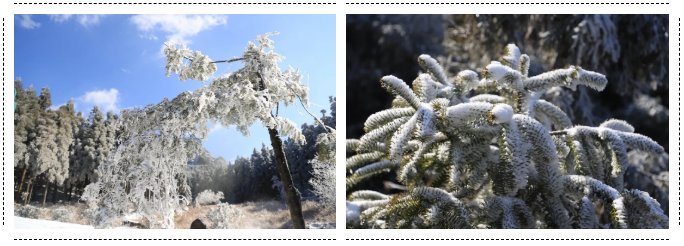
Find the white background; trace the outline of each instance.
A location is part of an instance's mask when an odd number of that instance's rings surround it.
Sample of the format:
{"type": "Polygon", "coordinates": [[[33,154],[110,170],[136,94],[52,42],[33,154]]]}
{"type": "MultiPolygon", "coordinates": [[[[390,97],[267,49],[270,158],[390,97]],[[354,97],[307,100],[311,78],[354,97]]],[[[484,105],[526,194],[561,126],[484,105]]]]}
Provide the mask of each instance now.
{"type": "Polygon", "coordinates": [[[564,1],[548,0],[444,0],[440,1],[410,0],[377,0],[373,1],[345,0],[256,0],[125,0],[113,1],[91,0],[29,0],[0,1],[0,16],[4,18],[3,81],[4,124],[3,129],[3,206],[0,230],[1,245],[50,244],[163,244],[186,245],[191,244],[254,245],[279,244],[291,245],[350,244],[356,245],[385,244],[483,244],[487,245],[514,244],[642,244],[681,244],[684,232],[681,227],[680,178],[679,108],[680,74],[680,20],[684,1],[666,0],[568,0],[564,1]],[[670,14],[670,108],[670,146],[678,146],[670,149],[670,229],[664,230],[438,230],[345,230],[345,167],[337,169],[337,229],[331,230],[148,230],[15,230],[13,222],[13,102],[12,96],[14,72],[14,14],[336,14],[337,114],[337,161],[339,168],[345,164],[345,146],[344,142],[346,115],[345,66],[346,14],[670,14]],[[214,2],[259,3],[273,2],[288,3],[337,3],[322,5],[303,4],[255,5],[246,4],[226,5],[196,4],[162,5],[92,5],[56,4],[24,5],[14,4],[23,2],[60,3],[100,3],[104,2],[125,3],[135,2],[156,3],[209,3],[214,2]],[[116,240],[90,241],[26,241],[22,239],[92,239],[97,238],[124,239],[260,239],[245,241],[127,241],[116,240]],[[419,3],[481,3],[473,4],[353,5],[352,2],[419,3]],[[416,239],[420,240],[383,241],[354,240],[348,239],[416,239]],[[283,240],[282,239],[329,239],[331,240],[283,240]],[[580,4],[548,4],[561,2],[584,3],[580,4]],[[658,4],[627,4],[623,3],[662,3],[658,4]],[[532,240],[528,239],[550,239],[554,240],[532,240]],[[595,3],[620,3],[616,4],[599,4],[595,3]],[[598,241],[592,239],[610,239],[598,241]]]}

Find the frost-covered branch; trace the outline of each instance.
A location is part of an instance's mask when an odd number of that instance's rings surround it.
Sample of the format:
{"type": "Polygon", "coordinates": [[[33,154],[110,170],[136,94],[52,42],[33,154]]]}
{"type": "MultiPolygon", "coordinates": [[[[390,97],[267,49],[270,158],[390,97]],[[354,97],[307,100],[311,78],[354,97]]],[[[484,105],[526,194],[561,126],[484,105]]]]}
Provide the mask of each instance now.
{"type": "Polygon", "coordinates": [[[658,154],[664,152],[664,148],[648,137],[635,133],[633,127],[626,122],[612,119],[594,127],[575,125],[561,108],[540,98],[546,90],[560,86],[572,89],[582,85],[601,92],[608,82],[604,75],[573,66],[529,77],[530,57],[509,43],[502,58],[487,65],[482,71],[482,79],[473,71],[461,71],[451,78],[436,60],[428,55],[420,55],[417,60],[422,70],[410,86],[405,81],[390,74],[381,78],[381,86],[394,96],[392,107],[370,115],[364,124],[365,134],[358,139],[347,139],[347,226],[354,228],[667,228],[667,217],[657,203],[646,193],[628,189],[623,180],[628,163],[627,150],[632,149],[658,154]],[[390,190],[363,190],[375,183],[379,177],[385,178],[384,182],[396,183],[398,193],[385,193],[390,190]]]}

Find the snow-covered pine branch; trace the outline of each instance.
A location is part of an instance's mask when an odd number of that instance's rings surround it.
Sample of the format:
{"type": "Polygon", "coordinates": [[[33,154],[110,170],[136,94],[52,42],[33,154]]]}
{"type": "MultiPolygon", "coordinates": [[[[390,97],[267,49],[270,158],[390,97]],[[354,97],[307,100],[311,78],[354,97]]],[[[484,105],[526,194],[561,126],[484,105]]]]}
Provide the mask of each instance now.
{"type": "Polygon", "coordinates": [[[501,60],[492,62],[483,69],[482,78],[472,71],[463,71],[450,78],[434,58],[424,54],[417,58],[422,71],[410,86],[401,79],[391,75],[384,76],[380,81],[382,87],[395,96],[392,107],[371,115],[364,124],[365,134],[358,139],[347,139],[347,226],[351,228],[667,228],[667,216],[656,201],[647,193],[626,188],[623,180],[628,161],[626,149],[634,149],[658,154],[665,151],[659,144],[647,137],[636,133],[627,122],[611,119],[596,127],[575,125],[561,108],[539,97],[544,91],[560,86],[572,89],[582,85],[601,92],[608,82],[604,75],[573,66],[529,77],[530,57],[523,53],[513,44],[508,44],[501,60]],[[399,189],[367,190],[369,181],[377,182],[378,177],[389,178],[399,189]]]}

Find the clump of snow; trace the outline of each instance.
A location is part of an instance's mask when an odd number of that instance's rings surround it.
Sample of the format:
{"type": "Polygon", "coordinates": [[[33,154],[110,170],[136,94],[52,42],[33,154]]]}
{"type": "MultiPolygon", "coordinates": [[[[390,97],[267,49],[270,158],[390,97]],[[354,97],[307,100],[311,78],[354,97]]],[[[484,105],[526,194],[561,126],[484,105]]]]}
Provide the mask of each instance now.
{"type": "Polygon", "coordinates": [[[492,109],[492,114],[494,117],[494,123],[501,123],[510,122],[512,118],[513,114],[513,110],[511,106],[507,104],[496,104],[492,109]]]}
{"type": "Polygon", "coordinates": [[[635,131],[634,127],[630,125],[630,124],[623,120],[614,119],[610,119],[600,124],[600,127],[604,127],[619,131],[632,133],[635,131]]]}
{"type": "Polygon", "coordinates": [[[502,80],[509,72],[513,70],[509,67],[504,65],[497,61],[493,61],[488,65],[486,67],[487,72],[491,75],[494,80],[502,80]]]}

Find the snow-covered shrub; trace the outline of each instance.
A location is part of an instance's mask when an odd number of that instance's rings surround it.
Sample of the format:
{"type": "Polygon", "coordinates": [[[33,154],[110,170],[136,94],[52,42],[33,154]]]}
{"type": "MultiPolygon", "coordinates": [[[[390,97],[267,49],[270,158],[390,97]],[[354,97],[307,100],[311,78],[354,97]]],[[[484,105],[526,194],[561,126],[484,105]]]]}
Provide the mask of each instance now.
{"type": "Polygon", "coordinates": [[[59,207],[57,208],[52,210],[52,220],[63,222],[71,222],[74,220],[75,214],[67,208],[65,207],[59,207]]]}
{"type": "Polygon", "coordinates": [[[335,229],[336,224],[333,222],[313,222],[308,225],[307,224],[307,229],[335,229]]]}
{"type": "Polygon", "coordinates": [[[493,61],[482,70],[482,79],[475,71],[465,70],[450,78],[435,59],[427,55],[418,56],[418,62],[425,72],[419,74],[410,87],[402,80],[393,76],[384,76],[379,83],[395,96],[392,108],[372,114],[365,122],[365,134],[359,139],[347,139],[347,152],[353,154],[346,160],[347,178],[347,218],[349,227],[416,228],[668,228],[668,218],[658,203],[644,191],[624,189],[624,172],[628,165],[627,149],[659,154],[665,150],[650,138],[634,133],[634,128],[625,121],[610,119],[595,127],[574,125],[562,109],[538,97],[546,91],[560,86],[575,90],[579,85],[602,91],[609,81],[601,74],[572,66],[528,77],[530,58],[510,43],[500,61],[493,61]],[[390,172],[395,173],[398,184],[391,185],[396,192],[386,194],[373,190],[356,190],[361,183],[390,172]]]}
{"type": "Polygon", "coordinates": [[[206,216],[207,221],[210,223],[209,228],[214,229],[230,229],[232,223],[239,220],[241,216],[240,211],[229,204],[223,203],[218,205],[208,212],[206,216]]]}
{"type": "Polygon", "coordinates": [[[39,209],[33,206],[29,205],[25,205],[23,206],[19,206],[19,207],[15,209],[15,215],[21,217],[34,219],[38,219],[39,217],[39,209]]]}
{"type": "Polygon", "coordinates": [[[220,204],[222,199],[224,199],[224,195],[222,191],[214,192],[211,190],[204,190],[197,195],[195,199],[195,206],[203,205],[216,204],[220,204]]]}

